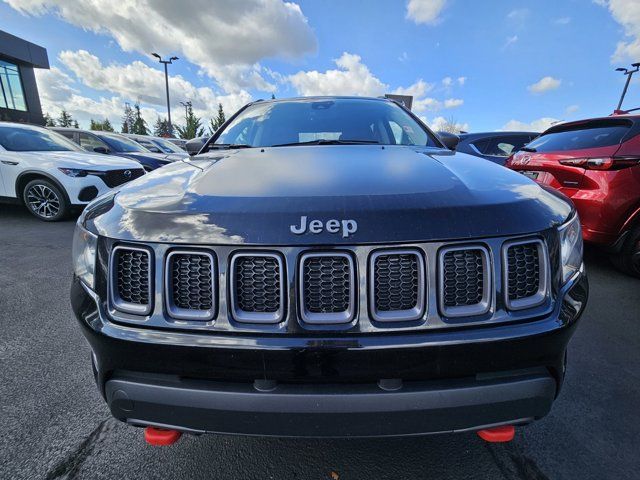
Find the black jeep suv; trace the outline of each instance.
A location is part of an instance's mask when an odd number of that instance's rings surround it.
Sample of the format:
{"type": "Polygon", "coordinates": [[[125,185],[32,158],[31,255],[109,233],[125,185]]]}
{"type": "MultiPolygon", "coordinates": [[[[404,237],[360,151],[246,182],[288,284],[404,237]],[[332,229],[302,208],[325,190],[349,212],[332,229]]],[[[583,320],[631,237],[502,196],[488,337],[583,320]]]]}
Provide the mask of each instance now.
{"type": "Polygon", "coordinates": [[[583,266],[580,226],[571,203],[514,171],[446,149],[432,132],[409,111],[389,99],[320,97],[253,102],[242,109],[208,141],[199,156],[170,164],[94,201],[79,218],[74,240],[73,310],[91,347],[96,383],[115,417],[132,425],[196,433],[208,432],[285,436],[386,436],[487,429],[528,423],[547,414],[563,383],[567,346],[587,302],[588,288],[583,266]]]}

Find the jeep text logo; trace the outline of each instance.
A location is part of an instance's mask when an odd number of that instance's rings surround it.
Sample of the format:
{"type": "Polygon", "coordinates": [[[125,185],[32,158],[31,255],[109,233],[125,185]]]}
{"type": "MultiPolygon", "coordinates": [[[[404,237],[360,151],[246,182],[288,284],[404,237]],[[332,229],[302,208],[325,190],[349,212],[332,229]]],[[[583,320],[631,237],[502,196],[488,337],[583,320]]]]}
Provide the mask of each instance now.
{"type": "Polygon", "coordinates": [[[346,238],[357,231],[357,222],[351,219],[341,220],[332,219],[324,223],[320,220],[316,219],[309,221],[307,226],[307,216],[301,216],[299,225],[291,225],[290,228],[291,232],[297,235],[302,235],[308,231],[313,234],[317,234],[321,233],[325,230],[329,233],[338,233],[341,231],[343,238],[346,238]]]}

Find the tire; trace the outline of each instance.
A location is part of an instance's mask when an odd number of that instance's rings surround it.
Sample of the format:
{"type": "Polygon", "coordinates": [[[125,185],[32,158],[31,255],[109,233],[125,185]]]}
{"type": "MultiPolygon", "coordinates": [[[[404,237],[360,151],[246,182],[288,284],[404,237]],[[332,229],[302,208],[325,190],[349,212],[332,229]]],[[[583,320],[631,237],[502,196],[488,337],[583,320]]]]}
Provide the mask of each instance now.
{"type": "Polygon", "coordinates": [[[630,233],[628,237],[625,241],[621,249],[620,253],[611,256],[611,261],[615,267],[626,274],[640,278],[640,225],[637,225],[630,233]]]}
{"type": "Polygon", "coordinates": [[[25,187],[22,194],[23,200],[25,205],[32,215],[43,221],[53,222],[61,220],[65,218],[69,212],[69,204],[63,191],[51,181],[43,178],[39,178],[29,182],[25,187]]]}

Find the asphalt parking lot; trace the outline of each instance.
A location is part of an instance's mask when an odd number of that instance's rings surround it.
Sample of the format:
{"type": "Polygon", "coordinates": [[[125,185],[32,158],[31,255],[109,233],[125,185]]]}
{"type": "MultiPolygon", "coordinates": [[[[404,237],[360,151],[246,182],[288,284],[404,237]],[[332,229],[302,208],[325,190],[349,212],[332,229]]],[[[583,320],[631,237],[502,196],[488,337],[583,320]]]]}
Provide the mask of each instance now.
{"type": "Polygon", "coordinates": [[[43,225],[20,207],[0,206],[0,400],[2,433],[0,437],[0,479],[63,478],[167,478],[338,479],[427,478],[566,479],[638,478],[640,472],[640,281],[617,273],[597,251],[587,251],[587,265],[591,288],[590,304],[569,350],[569,368],[564,388],[550,415],[535,424],[518,430],[512,444],[487,445],[473,433],[400,439],[316,440],[269,439],[222,436],[185,437],[173,447],[155,448],[145,445],[141,431],[112,420],[94,385],[89,362],[89,348],[76,325],[68,302],[71,273],[71,241],[74,221],[43,225]]]}

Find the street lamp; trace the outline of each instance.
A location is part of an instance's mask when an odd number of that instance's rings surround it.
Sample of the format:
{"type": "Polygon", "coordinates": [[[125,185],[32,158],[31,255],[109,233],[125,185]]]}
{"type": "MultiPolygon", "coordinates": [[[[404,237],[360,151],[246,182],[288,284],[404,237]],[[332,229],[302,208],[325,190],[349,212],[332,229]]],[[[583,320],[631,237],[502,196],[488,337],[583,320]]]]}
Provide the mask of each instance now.
{"type": "Polygon", "coordinates": [[[181,105],[185,107],[185,122],[187,121],[188,115],[188,111],[191,106],[192,106],[192,102],[190,101],[186,101],[188,102],[180,102],[181,105]]]}
{"type": "Polygon", "coordinates": [[[168,65],[173,63],[174,60],[178,60],[180,58],[173,56],[168,59],[170,60],[163,60],[160,55],[156,53],[152,53],[152,56],[156,57],[160,63],[164,65],[166,92],[167,106],[169,130],[170,135],[173,135],[173,128],[171,119],[170,106],[169,88],[168,79],[168,65]]]}
{"type": "Polygon", "coordinates": [[[616,71],[623,72],[627,77],[616,111],[617,113],[621,112],[621,108],[629,86],[632,77],[634,73],[638,72],[640,69],[640,62],[630,65],[635,68],[631,70],[623,67],[616,68],[616,71]]]}

